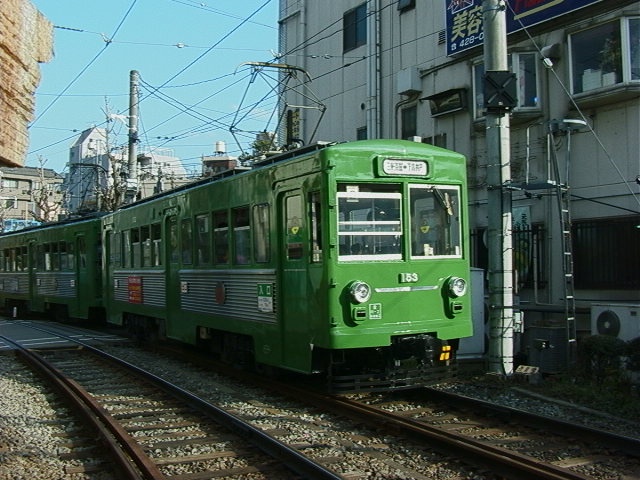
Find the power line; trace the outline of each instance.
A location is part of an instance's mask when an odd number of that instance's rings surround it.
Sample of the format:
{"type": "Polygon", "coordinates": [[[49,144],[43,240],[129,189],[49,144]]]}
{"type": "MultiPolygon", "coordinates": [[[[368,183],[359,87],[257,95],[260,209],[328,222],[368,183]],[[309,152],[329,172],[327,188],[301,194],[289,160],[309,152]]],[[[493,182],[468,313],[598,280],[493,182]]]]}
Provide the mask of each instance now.
{"type": "MultiPolygon", "coordinates": [[[[61,97],[89,68],[104,52],[107,49],[111,42],[106,42],[102,49],[85,65],[67,85],[31,123],[30,127],[34,125],[61,97]]],[[[113,39],[115,37],[134,7],[138,0],[133,0],[133,1],[117,26],[110,38],[113,39]]]]}

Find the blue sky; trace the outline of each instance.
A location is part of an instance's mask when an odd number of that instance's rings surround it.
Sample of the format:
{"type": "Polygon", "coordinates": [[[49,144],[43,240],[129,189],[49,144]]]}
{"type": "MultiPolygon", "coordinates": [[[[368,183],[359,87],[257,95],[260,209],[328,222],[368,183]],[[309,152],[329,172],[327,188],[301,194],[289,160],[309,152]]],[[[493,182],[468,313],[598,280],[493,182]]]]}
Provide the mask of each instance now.
{"type": "MultiPolygon", "coordinates": [[[[236,126],[240,132],[259,131],[274,127],[277,115],[268,123],[277,99],[268,94],[274,85],[261,76],[250,84],[251,68],[242,63],[271,61],[277,49],[277,0],[234,1],[230,0],[110,0],[106,1],[54,0],[30,0],[54,25],[54,58],[48,63],[40,65],[42,78],[36,93],[36,116],[29,129],[30,143],[26,166],[38,166],[43,159],[44,166],[62,173],[68,160],[69,147],[82,131],[95,125],[104,127],[107,114],[126,115],[129,103],[129,71],[138,70],[141,76],[139,129],[141,145],[170,149],[189,168],[199,168],[200,156],[212,153],[216,141],[226,141],[228,154],[237,155],[241,152],[229,130],[239,105],[247,106],[257,102],[256,109],[236,126]]],[[[111,146],[127,144],[127,128],[124,121],[115,118],[109,124],[111,146]]],[[[237,133],[243,149],[247,149],[251,141],[251,134],[237,133]]]]}

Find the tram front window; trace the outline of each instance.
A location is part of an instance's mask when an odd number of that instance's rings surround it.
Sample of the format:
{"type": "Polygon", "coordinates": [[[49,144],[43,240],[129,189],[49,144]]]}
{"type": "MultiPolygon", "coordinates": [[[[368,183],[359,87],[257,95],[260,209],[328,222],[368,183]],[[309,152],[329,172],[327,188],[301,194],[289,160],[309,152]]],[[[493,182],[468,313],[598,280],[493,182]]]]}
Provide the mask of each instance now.
{"type": "Polygon", "coordinates": [[[344,184],[339,186],[339,190],[337,195],[338,207],[339,260],[398,260],[402,258],[402,237],[401,206],[402,198],[399,185],[344,184]]]}
{"type": "Polygon", "coordinates": [[[457,187],[451,187],[427,185],[410,185],[411,249],[411,258],[421,258],[437,256],[447,256],[460,257],[462,253],[460,228],[460,212],[459,191],[457,187]]]}

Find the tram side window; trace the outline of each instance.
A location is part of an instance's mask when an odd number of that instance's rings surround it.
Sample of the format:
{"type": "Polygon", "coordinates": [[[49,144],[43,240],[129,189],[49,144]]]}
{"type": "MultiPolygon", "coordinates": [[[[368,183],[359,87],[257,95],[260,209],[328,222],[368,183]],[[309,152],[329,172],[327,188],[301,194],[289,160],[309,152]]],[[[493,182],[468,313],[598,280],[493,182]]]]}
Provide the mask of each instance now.
{"type": "Polygon", "coordinates": [[[28,248],[25,246],[21,248],[21,252],[22,260],[23,270],[28,270],[31,263],[30,261],[28,248]]]}
{"type": "Polygon", "coordinates": [[[109,262],[115,267],[120,267],[121,265],[122,238],[120,232],[116,232],[110,235],[110,257],[109,262]]]}
{"type": "Polygon", "coordinates": [[[253,207],[254,246],[255,263],[267,263],[270,259],[270,251],[269,204],[260,204],[253,207]]]}
{"type": "Polygon", "coordinates": [[[19,247],[16,250],[16,270],[18,271],[22,271],[23,269],[23,264],[22,249],[23,248],[19,247]]]}
{"type": "Polygon", "coordinates": [[[146,267],[151,266],[151,256],[152,254],[151,249],[150,226],[141,226],[140,229],[140,238],[142,251],[141,266],[146,267]]]}
{"type": "Polygon", "coordinates": [[[135,267],[141,267],[141,250],[140,231],[137,227],[133,229],[131,229],[131,249],[133,257],[132,266],[135,267]]]}
{"type": "Polygon", "coordinates": [[[0,250],[0,271],[4,271],[6,270],[5,263],[5,255],[4,250],[0,250]]]}
{"type": "Polygon", "coordinates": [[[193,246],[192,224],[191,219],[183,219],[181,222],[181,232],[182,254],[182,264],[192,264],[193,260],[193,246]]]}
{"type": "Polygon", "coordinates": [[[368,259],[385,260],[398,260],[402,258],[402,221],[401,210],[402,196],[399,185],[391,184],[339,184],[338,199],[339,260],[364,260],[368,259]]]}
{"type": "Polygon", "coordinates": [[[161,246],[162,244],[161,227],[160,223],[151,225],[151,235],[153,262],[153,266],[158,266],[162,265],[161,246]]]}
{"type": "Polygon", "coordinates": [[[214,229],[214,256],[216,264],[224,264],[228,263],[229,255],[228,220],[228,215],[227,211],[218,211],[213,213],[214,229]]]}
{"type": "Polygon", "coordinates": [[[249,206],[232,209],[233,227],[234,264],[246,264],[250,263],[251,253],[251,246],[250,241],[251,235],[249,213],[249,206]]]}
{"type": "Polygon", "coordinates": [[[50,243],[51,263],[51,270],[55,271],[59,271],[60,269],[60,264],[59,247],[58,243],[52,243],[51,245],[50,243]]]}
{"type": "Polygon", "coordinates": [[[60,269],[64,271],[68,270],[68,264],[67,243],[65,242],[60,242],[59,246],[60,262],[60,269]]]}
{"type": "Polygon", "coordinates": [[[198,265],[209,265],[211,256],[210,253],[210,217],[206,214],[196,216],[196,254],[198,265]]]}
{"type": "Polygon", "coordinates": [[[123,268],[129,268],[132,266],[131,259],[131,234],[130,230],[126,230],[122,232],[123,234],[123,268]]]}
{"type": "Polygon", "coordinates": [[[303,241],[303,214],[302,197],[298,195],[286,197],[286,243],[287,259],[294,260],[302,259],[304,254],[303,241]]]}
{"type": "Polygon", "coordinates": [[[323,258],[322,243],[321,201],[320,200],[320,192],[314,192],[310,194],[309,199],[311,234],[311,262],[316,263],[321,262],[323,258]]]}
{"type": "Polygon", "coordinates": [[[426,185],[410,185],[411,245],[411,258],[420,258],[436,256],[461,256],[462,252],[461,239],[460,206],[459,191],[457,187],[453,187],[426,185]]]}
{"type": "Polygon", "coordinates": [[[9,271],[14,271],[15,258],[15,254],[13,249],[6,249],[5,252],[5,270],[11,272],[9,271]]]}

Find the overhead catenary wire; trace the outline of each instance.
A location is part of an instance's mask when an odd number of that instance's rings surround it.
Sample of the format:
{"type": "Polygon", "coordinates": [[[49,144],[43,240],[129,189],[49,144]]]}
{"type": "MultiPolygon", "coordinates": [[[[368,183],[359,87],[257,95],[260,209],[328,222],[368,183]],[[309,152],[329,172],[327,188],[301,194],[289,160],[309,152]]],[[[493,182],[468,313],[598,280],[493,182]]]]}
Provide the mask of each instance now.
{"type": "MultiPolygon", "coordinates": [[[[73,84],[90,68],[92,64],[96,62],[109,46],[111,42],[106,42],[102,49],[86,64],[64,88],[44,109],[31,123],[30,127],[38,122],[50,109],[73,84]]],[[[118,25],[110,37],[111,39],[115,38],[121,28],[133,9],[138,0],[133,0],[125,14],[123,16],[118,25]]]]}

